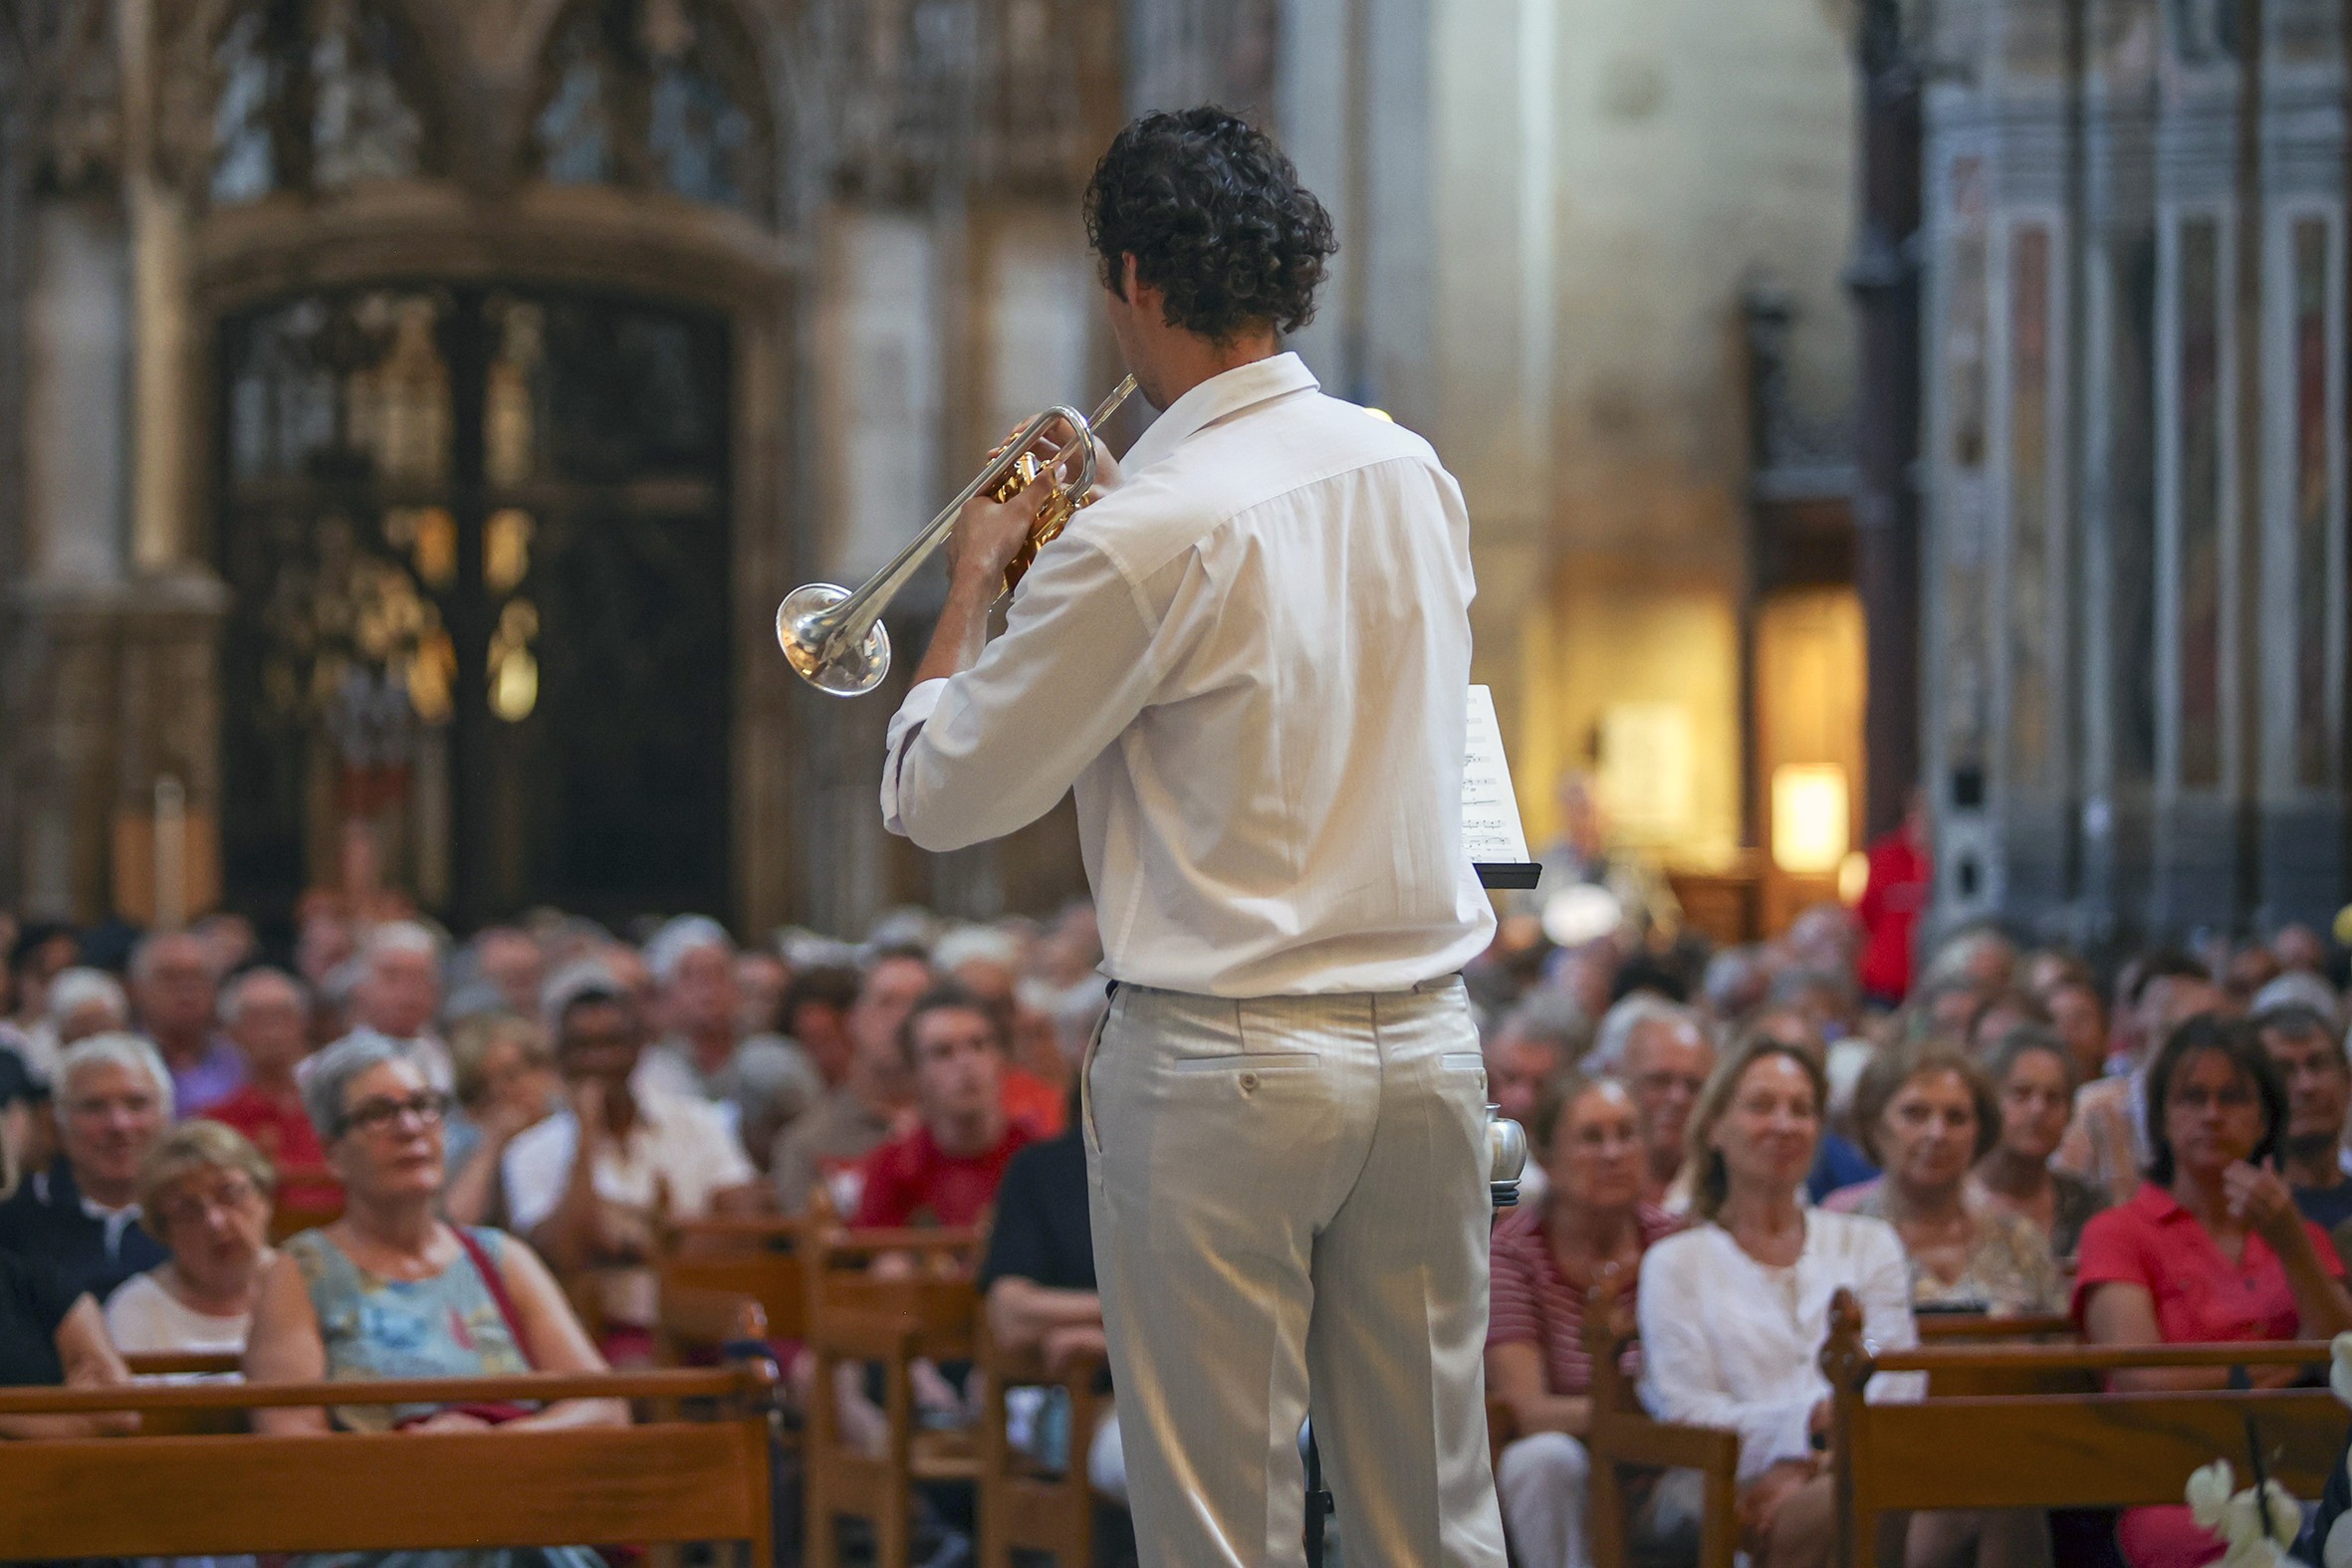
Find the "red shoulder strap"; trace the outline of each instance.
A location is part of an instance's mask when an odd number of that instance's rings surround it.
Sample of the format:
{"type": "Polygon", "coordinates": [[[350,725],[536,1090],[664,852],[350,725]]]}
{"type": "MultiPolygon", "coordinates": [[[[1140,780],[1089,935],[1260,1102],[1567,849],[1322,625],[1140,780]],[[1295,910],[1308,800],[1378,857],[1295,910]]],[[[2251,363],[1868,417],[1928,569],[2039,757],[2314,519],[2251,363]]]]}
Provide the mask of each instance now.
{"type": "Polygon", "coordinates": [[[497,1265],[467,1227],[452,1225],[451,1230],[484,1283],[520,1353],[531,1370],[539,1370],[510,1291],[497,1265]]]}

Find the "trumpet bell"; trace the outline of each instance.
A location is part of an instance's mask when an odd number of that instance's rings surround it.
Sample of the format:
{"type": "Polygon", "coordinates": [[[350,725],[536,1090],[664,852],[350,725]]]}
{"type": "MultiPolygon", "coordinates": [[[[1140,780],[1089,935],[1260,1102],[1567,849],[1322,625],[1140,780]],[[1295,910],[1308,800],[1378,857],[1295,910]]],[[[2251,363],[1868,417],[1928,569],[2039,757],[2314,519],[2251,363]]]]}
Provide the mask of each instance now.
{"type": "Polygon", "coordinates": [[[890,640],[879,619],[870,624],[864,635],[844,647],[828,648],[827,643],[835,634],[835,622],[824,614],[852,597],[851,590],[827,583],[807,583],[782,600],[775,619],[778,641],[789,662],[810,684],[831,695],[851,698],[874,689],[886,675],[890,664],[890,640]]]}

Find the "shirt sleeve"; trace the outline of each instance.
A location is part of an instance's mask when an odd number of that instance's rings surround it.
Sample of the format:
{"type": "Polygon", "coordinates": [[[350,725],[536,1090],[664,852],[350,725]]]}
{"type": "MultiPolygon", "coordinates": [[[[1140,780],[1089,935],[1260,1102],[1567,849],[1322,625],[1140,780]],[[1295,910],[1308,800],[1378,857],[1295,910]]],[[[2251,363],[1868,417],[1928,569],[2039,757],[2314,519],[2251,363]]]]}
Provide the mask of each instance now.
{"type": "Polygon", "coordinates": [[[1013,601],[1006,631],[989,643],[975,666],[945,681],[923,682],[912,690],[889,727],[880,791],[885,826],[930,851],[952,850],[1005,835],[1043,816],[1143,708],[1159,677],[1152,653],[1154,630],[1133,587],[1106,555],[1082,539],[1065,538],[1042,556],[1013,601]]]}
{"type": "Polygon", "coordinates": [[[46,1258],[28,1255],[0,1256],[0,1283],[17,1299],[19,1321],[29,1322],[44,1341],[52,1339],[75,1303],[75,1296],[68,1291],[57,1267],[46,1258]]]}
{"type": "Polygon", "coordinates": [[[2149,1270],[2144,1250],[2138,1245],[2130,1208],[2106,1210],[2085,1223],[2080,1241],[2075,1281],[2069,1312],[2079,1325],[2083,1322],[2089,1294],[2098,1284],[2116,1282],[2137,1284],[2154,1292],[2156,1282],[2149,1270]]]}
{"type": "Polygon", "coordinates": [[[1810,1395],[1783,1400],[1748,1401],[1731,1395],[1703,1314],[1691,1306],[1721,1294],[1704,1278],[1706,1258],[1698,1246],[1663,1245],[1644,1261],[1637,1303],[1643,1350],[1642,1399],[1661,1420],[1736,1432],[1740,1439],[1738,1478],[1745,1483],[1781,1459],[1809,1457],[1809,1422],[1814,1400],[1810,1395]]]}
{"type": "Polygon", "coordinates": [[[854,1228],[894,1228],[906,1225],[913,1212],[908,1185],[900,1169],[895,1146],[887,1143],[876,1148],[860,1164],[861,1179],[858,1204],[851,1223],[854,1228]]]}
{"type": "Polygon", "coordinates": [[[501,1181],[514,1231],[527,1234],[554,1213],[567,1181],[578,1133],[567,1112],[514,1139],[501,1160],[501,1181]]]}
{"type": "Polygon", "coordinates": [[[1492,1251],[1490,1324],[1487,1342],[1490,1347],[1506,1344],[1541,1344],[1540,1325],[1536,1309],[1533,1280],[1529,1278],[1524,1255],[1510,1236],[1499,1234],[1492,1251]]]}

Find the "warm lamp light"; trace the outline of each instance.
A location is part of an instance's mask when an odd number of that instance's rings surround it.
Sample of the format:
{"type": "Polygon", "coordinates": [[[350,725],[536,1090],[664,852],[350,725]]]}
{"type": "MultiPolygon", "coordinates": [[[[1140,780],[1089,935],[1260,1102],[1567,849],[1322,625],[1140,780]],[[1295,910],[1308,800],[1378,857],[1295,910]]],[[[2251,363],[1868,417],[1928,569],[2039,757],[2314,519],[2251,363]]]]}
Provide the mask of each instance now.
{"type": "Polygon", "coordinates": [[[1847,782],[1843,770],[1835,765],[1786,765],[1774,770],[1771,781],[1771,853],[1774,866],[1787,874],[1825,876],[1836,873],[1850,848],[1847,782]]]}

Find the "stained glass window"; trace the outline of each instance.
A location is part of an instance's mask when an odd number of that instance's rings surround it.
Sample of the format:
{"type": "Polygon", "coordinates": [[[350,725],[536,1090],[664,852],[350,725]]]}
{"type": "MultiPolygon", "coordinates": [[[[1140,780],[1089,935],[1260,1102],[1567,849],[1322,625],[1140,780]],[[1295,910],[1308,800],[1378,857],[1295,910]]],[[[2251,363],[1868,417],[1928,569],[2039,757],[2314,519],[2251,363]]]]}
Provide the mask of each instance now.
{"type": "Polygon", "coordinates": [[[254,200],[280,189],[340,190],[364,181],[411,177],[426,167],[426,118],[419,106],[420,55],[386,0],[249,0],[224,26],[215,45],[212,199],[222,205],[254,200]]]}
{"type": "Polygon", "coordinates": [[[534,136],[539,173],[551,182],[641,185],[763,217],[768,211],[769,170],[759,79],[746,41],[736,37],[716,7],[689,0],[582,0],[552,34],[534,136]]]}

